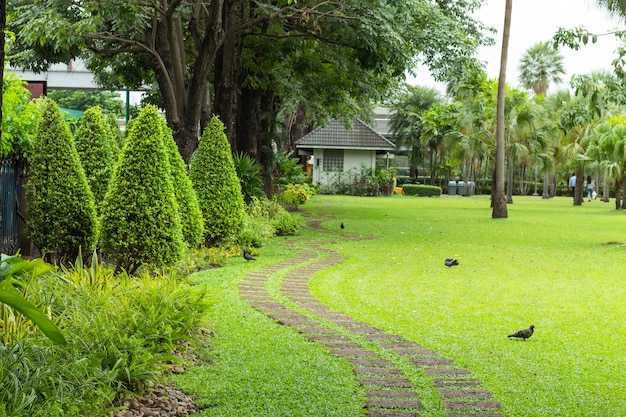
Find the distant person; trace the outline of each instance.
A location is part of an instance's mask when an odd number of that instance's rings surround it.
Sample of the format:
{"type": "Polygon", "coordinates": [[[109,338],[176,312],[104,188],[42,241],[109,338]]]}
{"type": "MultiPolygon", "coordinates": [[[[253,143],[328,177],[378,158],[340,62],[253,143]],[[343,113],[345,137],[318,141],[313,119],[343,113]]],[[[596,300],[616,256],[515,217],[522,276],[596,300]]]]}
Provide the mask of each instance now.
{"type": "Polygon", "coordinates": [[[571,189],[572,193],[572,196],[575,200],[575,193],[576,177],[575,173],[572,173],[572,175],[569,179],[569,183],[568,184],[571,189]]]}
{"type": "Polygon", "coordinates": [[[592,180],[591,175],[587,176],[586,187],[586,191],[588,199],[588,201],[590,201],[595,198],[593,196],[594,194],[595,184],[592,180]]]}

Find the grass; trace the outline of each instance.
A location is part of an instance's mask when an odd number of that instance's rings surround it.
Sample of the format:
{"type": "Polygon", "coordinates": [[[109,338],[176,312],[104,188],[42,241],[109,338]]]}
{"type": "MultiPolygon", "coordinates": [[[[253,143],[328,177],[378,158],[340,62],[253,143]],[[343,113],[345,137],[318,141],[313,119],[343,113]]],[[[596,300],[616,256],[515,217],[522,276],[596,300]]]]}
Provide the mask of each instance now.
{"type": "Polygon", "coordinates": [[[259,417],[294,416],[361,416],[364,396],[348,363],[329,355],[325,349],[306,340],[300,335],[276,323],[250,307],[238,298],[236,284],[254,268],[281,261],[290,255],[289,251],[275,245],[264,249],[256,262],[232,261],[226,267],[202,272],[194,276],[197,282],[207,286],[214,299],[218,300],[208,318],[214,325],[215,336],[211,340],[206,365],[193,367],[175,379],[180,387],[196,394],[197,405],[203,408],[201,416],[227,416],[238,417],[246,415],[259,417]]]}
{"type": "Polygon", "coordinates": [[[396,333],[436,350],[474,372],[502,403],[506,416],[619,416],[626,407],[626,395],[622,388],[626,375],[626,358],[623,352],[625,283],[623,277],[626,249],[617,243],[625,241],[626,213],[616,212],[611,205],[596,201],[575,208],[567,197],[547,201],[529,197],[516,197],[509,207],[509,219],[493,220],[487,197],[423,199],[402,197],[371,199],[341,198],[319,196],[306,208],[313,212],[333,210],[337,219],[327,223],[327,227],[337,229],[341,220],[351,232],[378,235],[379,239],[340,243],[336,248],[350,257],[346,263],[318,274],[311,285],[316,296],[333,308],[396,333]],[[526,342],[509,341],[506,335],[531,324],[536,326],[536,334],[526,342]],[[445,268],[442,260],[450,257],[459,259],[459,267],[445,268]]]}
{"type": "MultiPolygon", "coordinates": [[[[325,226],[338,235],[330,247],[347,255],[347,262],[317,273],[309,285],[316,296],[330,307],[434,349],[473,372],[496,397],[507,416],[620,416],[626,408],[626,394],[622,388],[626,377],[626,356],[623,352],[625,284],[623,278],[626,233],[626,213],[616,212],[613,205],[595,201],[575,208],[568,197],[545,200],[535,197],[515,197],[507,219],[492,220],[488,197],[477,196],[469,198],[419,198],[403,196],[376,198],[316,196],[301,208],[317,217],[326,217],[325,226]],[[526,342],[508,340],[505,335],[534,323],[535,335],[526,342]],[[344,241],[339,238],[343,232],[377,236],[373,239],[344,241]],[[459,260],[459,267],[446,268],[442,261],[450,256],[459,260]]],[[[182,388],[196,393],[205,416],[331,416],[361,416],[364,397],[348,365],[299,335],[274,323],[238,299],[235,286],[250,270],[280,261],[292,253],[274,242],[264,249],[256,264],[232,261],[225,267],[200,273],[195,276],[219,302],[209,318],[216,330],[206,366],[196,367],[176,378],[182,388]]],[[[303,237],[322,236],[308,230],[303,237]]]]}

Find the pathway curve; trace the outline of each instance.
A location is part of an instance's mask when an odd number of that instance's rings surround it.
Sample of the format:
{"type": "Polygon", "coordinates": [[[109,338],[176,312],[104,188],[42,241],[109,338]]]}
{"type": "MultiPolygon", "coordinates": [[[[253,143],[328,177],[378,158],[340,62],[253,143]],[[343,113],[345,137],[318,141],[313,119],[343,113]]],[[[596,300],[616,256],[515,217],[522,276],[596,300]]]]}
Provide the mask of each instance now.
{"type": "MultiPolygon", "coordinates": [[[[239,285],[239,296],[253,307],[283,325],[291,327],[312,341],[327,347],[330,353],[351,363],[359,382],[366,390],[366,414],[371,417],[417,417],[424,408],[413,383],[406,373],[408,368],[413,373],[417,372],[432,383],[432,387],[436,392],[448,417],[504,417],[500,414],[501,406],[473,375],[469,370],[461,368],[451,360],[402,337],[385,331],[341,313],[333,311],[314,297],[309,290],[308,282],[317,272],[343,262],[344,258],[340,253],[323,247],[327,240],[307,240],[305,248],[299,247],[295,258],[251,272],[239,285]],[[270,279],[277,276],[281,277],[278,289],[269,285],[270,279]]],[[[344,239],[358,239],[357,235],[343,234],[344,239]]],[[[311,227],[319,227],[319,222],[312,222],[311,227]]]]}

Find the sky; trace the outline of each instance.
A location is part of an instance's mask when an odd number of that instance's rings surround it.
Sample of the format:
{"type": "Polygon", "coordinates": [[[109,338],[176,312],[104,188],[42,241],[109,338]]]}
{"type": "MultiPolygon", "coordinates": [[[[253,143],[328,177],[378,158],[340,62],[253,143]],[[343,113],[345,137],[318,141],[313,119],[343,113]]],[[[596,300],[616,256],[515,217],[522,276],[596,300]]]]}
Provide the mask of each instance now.
{"type": "MultiPolygon", "coordinates": [[[[615,18],[611,18],[607,12],[595,6],[594,0],[514,0],[513,4],[507,68],[507,84],[518,87],[518,68],[521,57],[529,47],[540,41],[550,41],[559,27],[570,29],[583,25],[592,33],[605,33],[615,28],[626,29],[626,24],[615,18]]],[[[613,35],[600,36],[597,43],[584,45],[577,52],[563,46],[560,51],[564,58],[565,75],[561,84],[551,87],[548,92],[567,87],[569,79],[575,74],[587,74],[596,70],[612,70],[611,62],[617,56],[615,52],[619,44],[613,35]]],[[[498,78],[504,19],[505,0],[487,0],[481,9],[475,13],[476,19],[498,30],[494,37],[496,42],[493,46],[479,48],[478,59],[486,63],[487,74],[489,78],[498,78]]],[[[445,92],[445,86],[434,81],[425,68],[419,66],[417,76],[409,76],[408,84],[433,87],[445,92]]]]}

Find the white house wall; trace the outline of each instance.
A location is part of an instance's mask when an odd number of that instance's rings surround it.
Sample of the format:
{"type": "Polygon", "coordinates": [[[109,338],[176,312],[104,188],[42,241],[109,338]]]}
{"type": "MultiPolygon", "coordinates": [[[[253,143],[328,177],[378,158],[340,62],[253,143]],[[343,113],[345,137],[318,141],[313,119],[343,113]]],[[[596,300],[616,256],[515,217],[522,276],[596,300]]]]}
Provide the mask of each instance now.
{"type": "MultiPolygon", "coordinates": [[[[375,169],[376,165],[376,154],[374,150],[364,150],[344,149],[344,159],[343,172],[355,169],[360,170],[362,166],[369,168],[375,169]]],[[[336,173],[332,172],[326,173],[323,170],[323,154],[324,150],[318,148],[314,150],[314,163],[312,171],[312,178],[313,184],[320,185],[327,185],[336,173]]]]}

